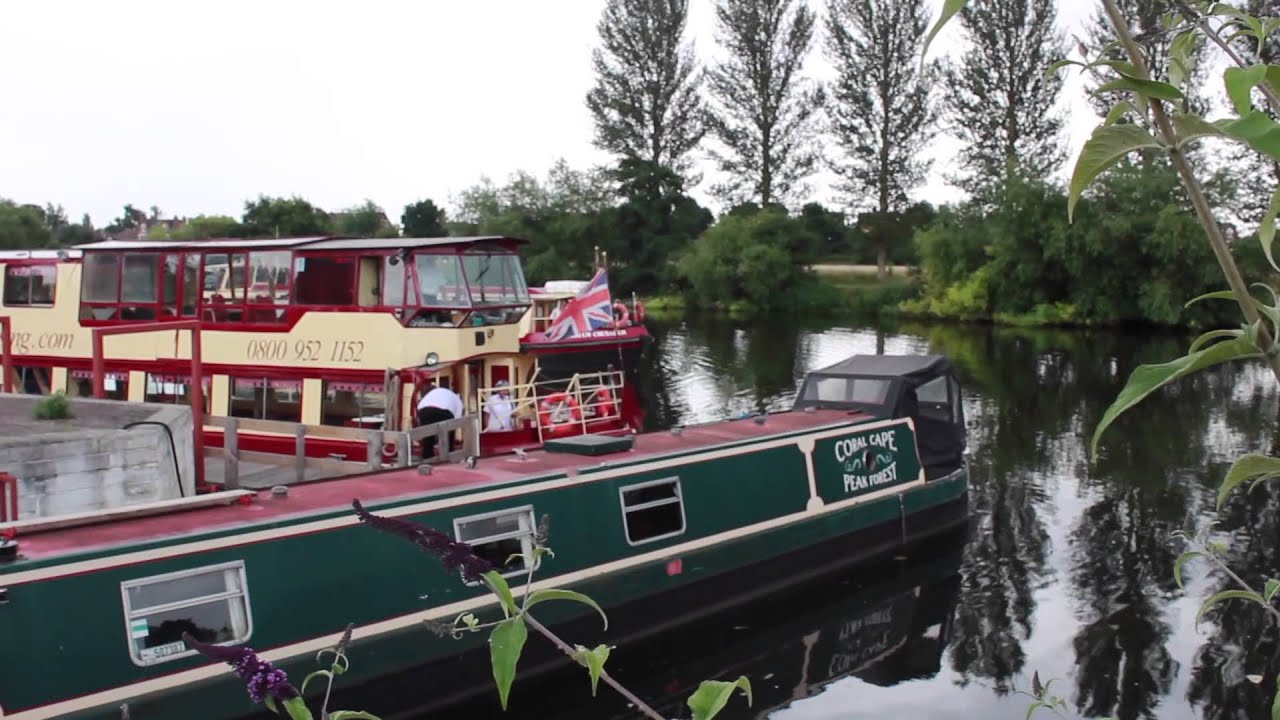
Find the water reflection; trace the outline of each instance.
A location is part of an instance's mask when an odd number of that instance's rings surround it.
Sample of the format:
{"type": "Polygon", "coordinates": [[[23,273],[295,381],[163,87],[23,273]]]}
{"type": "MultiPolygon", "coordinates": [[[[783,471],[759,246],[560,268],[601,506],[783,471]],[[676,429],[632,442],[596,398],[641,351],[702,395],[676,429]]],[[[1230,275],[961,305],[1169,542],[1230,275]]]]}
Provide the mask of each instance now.
{"type": "MultiPolygon", "coordinates": [[[[1242,452],[1280,453],[1276,382],[1263,367],[1231,365],[1201,373],[1153,396],[1112,427],[1096,460],[1087,456],[1088,437],[1136,364],[1170,360],[1185,349],[1188,337],[1128,333],[1000,330],[977,326],[933,326],[802,328],[781,324],[750,327],[707,319],[655,328],[656,344],[641,372],[652,427],[706,421],[744,412],[788,408],[802,374],[855,353],[944,353],[955,361],[965,388],[972,455],[974,531],[954,548],[958,572],[948,573],[940,595],[908,602],[898,589],[863,586],[852,576],[830,590],[776,602],[750,616],[723,615],[668,638],[620,647],[609,663],[630,687],[662,704],[671,717],[688,717],[683,700],[700,679],[748,673],[757,687],[757,704],[750,711],[736,704],[722,718],[766,717],[790,720],[867,717],[1024,718],[1031,673],[1054,679],[1078,717],[1222,719],[1265,717],[1280,668],[1280,632],[1259,609],[1236,602],[1209,614],[1197,629],[1193,621],[1202,599],[1231,585],[1199,564],[1187,567],[1185,593],[1173,583],[1173,561],[1183,549],[1169,534],[1218,520],[1234,568],[1257,586],[1280,571],[1280,482],[1233,496],[1220,516],[1213,507],[1217,486],[1228,465],[1242,452]]],[[[517,684],[509,718],[594,718],[627,716],[615,696],[604,689],[593,699],[578,669],[517,684]]],[[[491,685],[478,703],[445,717],[499,716],[491,685]]]]}

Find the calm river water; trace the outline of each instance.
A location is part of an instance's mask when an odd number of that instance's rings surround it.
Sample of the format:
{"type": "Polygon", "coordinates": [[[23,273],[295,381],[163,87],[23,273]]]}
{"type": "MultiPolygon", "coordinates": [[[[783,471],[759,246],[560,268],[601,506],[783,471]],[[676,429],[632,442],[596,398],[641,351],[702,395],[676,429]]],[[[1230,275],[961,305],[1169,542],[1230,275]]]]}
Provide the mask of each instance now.
{"type": "MultiPolygon", "coordinates": [[[[1068,701],[1068,717],[1265,718],[1278,663],[1274,630],[1256,608],[1238,602],[1194,625],[1199,603],[1228,584],[1194,562],[1187,567],[1185,593],[1173,583],[1173,562],[1183,548],[1169,533],[1217,520],[1239,571],[1250,579],[1280,571],[1280,485],[1263,486],[1216,514],[1213,493],[1231,460],[1241,452],[1277,452],[1277,401],[1274,383],[1261,368],[1237,366],[1203,373],[1152,399],[1109,432],[1096,465],[1086,458],[1088,436],[1136,363],[1170,360],[1187,347],[1185,337],[908,325],[887,329],[844,327],[817,329],[690,322],[658,328],[647,393],[654,427],[787,406],[803,373],[855,353],[943,353],[957,362],[964,385],[973,459],[973,527],[968,534],[913,558],[897,557],[808,591],[728,614],[668,637],[617,648],[609,666],[618,677],[673,718],[698,680],[749,674],[757,692],[753,708],[737,697],[720,717],[819,720],[839,718],[1023,718],[1030,701],[1015,691],[1028,689],[1033,670],[1068,701]],[[1247,678],[1264,674],[1262,687],[1247,678]]],[[[584,670],[572,668],[516,683],[509,712],[501,714],[492,685],[473,702],[433,717],[563,718],[635,718],[607,687],[593,700],[584,670]]]]}

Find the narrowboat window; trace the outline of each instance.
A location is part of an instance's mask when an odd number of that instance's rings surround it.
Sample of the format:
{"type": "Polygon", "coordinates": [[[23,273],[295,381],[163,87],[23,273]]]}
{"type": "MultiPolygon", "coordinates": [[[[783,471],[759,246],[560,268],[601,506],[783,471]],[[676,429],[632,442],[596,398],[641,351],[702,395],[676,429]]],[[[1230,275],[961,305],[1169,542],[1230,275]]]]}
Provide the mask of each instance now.
{"type": "Polygon", "coordinates": [[[415,269],[418,279],[420,298],[420,305],[427,307],[466,307],[468,303],[466,292],[466,284],[463,279],[459,258],[455,255],[431,254],[418,254],[415,258],[415,269]]]}
{"type": "Polygon", "coordinates": [[[230,415],[234,417],[293,422],[301,422],[301,380],[277,380],[261,378],[231,378],[229,405],[230,415]]]}
{"type": "Polygon", "coordinates": [[[889,381],[865,378],[821,377],[807,384],[804,391],[804,399],[818,402],[841,403],[851,402],[869,404],[882,404],[885,400],[890,385],[889,381]]]}
{"type": "Polygon", "coordinates": [[[384,259],[384,266],[382,288],[382,304],[386,306],[400,307],[405,305],[405,285],[406,279],[405,264],[402,258],[394,256],[384,259]]]}
{"type": "Polygon", "coordinates": [[[54,301],[54,293],[57,270],[55,266],[47,265],[6,265],[4,277],[3,302],[6,306],[29,306],[52,305],[54,301]]]}
{"type": "Polygon", "coordinates": [[[626,535],[629,544],[636,545],[680,535],[686,528],[682,494],[678,477],[620,488],[620,492],[626,535]]]}
{"type": "Polygon", "coordinates": [[[356,263],[352,257],[337,257],[312,256],[296,258],[297,272],[294,279],[294,299],[297,304],[328,306],[351,306],[356,304],[355,292],[356,282],[356,263]]]}
{"type": "Polygon", "coordinates": [[[122,286],[122,303],[134,303],[153,304],[157,302],[158,294],[157,289],[157,273],[160,255],[152,253],[124,254],[124,266],[122,286]]]}
{"type": "Polygon", "coordinates": [[[182,640],[182,632],[188,632],[202,643],[237,644],[245,642],[252,635],[252,622],[244,564],[236,562],[120,583],[131,657],[136,664],[145,666],[195,654],[182,640]]]}
{"type": "Polygon", "coordinates": [[[916,393],[921,415],[928,417],[950,422],[952,413],[948,400],[947,378],[940,376],[917,388],[916,393]]]}
{"type": "Polygon", "coordinates": [[[526,506],[521,508],[456,519],[454,523],[456,540],[469,544],[476,555],[491,562],[505,577],[528,573],[529,568],[525,558],[515,558],[508,562],[512,555],[523,554],[527,557],[533,553],[536,524],[532,506],[526,506]]]}
{"type": "Polygon", "coordinates": [[[385,419],[386,395],[382,384],[372,384],[333,382],[325,381],[321,404],[321,423],[325,425],[375,429],[381,428],[385,419]]]}
{"type": "Polygon", "coordinates": [[[119,299],[120,274],[119,269],[120,257],[118,253],[86,253],[82,266],[82,300],[88,302],[116,303],[119,299]]]}

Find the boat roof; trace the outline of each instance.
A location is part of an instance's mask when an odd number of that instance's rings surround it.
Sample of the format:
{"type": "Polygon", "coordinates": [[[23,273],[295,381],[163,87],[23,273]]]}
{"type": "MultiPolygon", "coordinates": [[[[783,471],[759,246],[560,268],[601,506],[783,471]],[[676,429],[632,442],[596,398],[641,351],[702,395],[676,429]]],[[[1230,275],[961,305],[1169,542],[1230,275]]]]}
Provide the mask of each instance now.
{"type": "Polygon", "coordinates": [[[0,261],[7,260],[22,260],[76,258],[82,255],[81,251],[68,249],[43,249],[39,250],[14,250],[0,251],[0,261]]]}
{"type": "MultiPolygon", "coordinates": [[[[286,503],[272,497],[270,490],[259,491],[250,504],[231,503],[145,516],[127,517],[73,526],[33,531],[21,526],[57,521],[57,516],[0,524],[0,529],[15,526],[24,560],[37,561],[111,547],[126,549],[138,543],[175,536],[238,528],[349,508],[353,497],[372,507],[388,501],[421,498],[471,487],[500,485],[560,472],[572,477],[603,462],[631,463],[733,442],[873,420],[870,414],[827,409],[811,412],[782,412],[769,415],[762,425],[745,419],[725,420],[684,427],[680,434],[658,431],[635,435],[633,450],[622,454],[591,457],[575,454],[530,450],[523,459],[508,454],[482,458],[473,469],[461,464],[437,465],[430,475],[420,475],[415,468],[402,468],[291,485],[286,503]]],[[[22,560],[16,565],[0,566],[7,571],[21,566],[22,560]]]]}
{"type": "Polygon", "coordinates": [[[826,375],[894,378],[927,376],[931,377],[952,373],[952,364],[947,357],[939,355],[853,355],[837,363],[811,372],[816,375],[826,375]]]}
{"type": "Polygon", "coordinates": [[[107,240],[75,246],[77,250],[88,251],[162,249],[208,250],[221,248],[248,249],[262,248],[267,249],[348,250],[395,249],[408,249],[501,242],[528,244],[527,239],[499,235],[489,236],[439,237],[431,238],[371,238],[351,236],[322,235],[301,237],[256,239],[224,238],[185,241],[107,240]]]}

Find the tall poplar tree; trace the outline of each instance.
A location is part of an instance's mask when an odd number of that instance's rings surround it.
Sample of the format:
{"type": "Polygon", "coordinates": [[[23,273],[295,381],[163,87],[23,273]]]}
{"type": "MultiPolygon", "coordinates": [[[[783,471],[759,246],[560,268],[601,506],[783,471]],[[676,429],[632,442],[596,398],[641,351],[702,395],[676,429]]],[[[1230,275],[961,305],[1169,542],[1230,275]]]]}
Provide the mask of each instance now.
{"type": "MultiPolygon", "coordinates": [[[[827,106],[831,132],[844,155],[829,164],[843,179],[841,187],[851,208],[872,210],[880,221],[871,224],[885,228],[908,207],[908,192],[922,183],[933,161],[921,153],[937,117],[929,93],[939,71],[936,61],[921,68],[919,56],[930,18],[924,0],[828,0],[826,51],[836,71],[827,106]]],[[[883,232],[871,237],[876,246],[878,273],[882,280],[886,275],[889,237],[883,232]]]]}
{"type": "Polygon", "coordinates": [[[804,192],[804,180],[818,168],[817,113],[824,99],[821,87],[803,78],[800,73],[813,41],[815,15],[802,0],[717,0],[716,11],[719,44],[727,51],[727,58],[709,71],[709,87],[716,106],[711,119],[711,129],[723,146],[710,152],[726,178],[714,191],[732,204],[753,200],[762,206],[784,202],[804,192]]]}
{"type": "Polygon", "coordinates": [[[692,167],[688,156],[705,134],[705,108],[699,93],[701,78],[690,46],[682,44],[688,12],[688,0],[609,0],[597,26],[602,46],[592,52],[596,83],[585,99],[595,123],[595,145],[623,160],[639,161],[654,166],[665,166],[683,174],[692,167]]]}
{"type": "Polygon", "coordinates": [[[1063,84],[1062,73],[1045,74],[1051,63],[1066,56],[1065,42],[1056,27],[1056,3],[1052,0],[971,0],[959,15],[968,46],[959,63],[948,63],[946,73],[946,108],[949,130],[965,144],[959,157],[964,173],[954,180],[960,187],[980,197],[1000,188],[1012,172],[1033,180],[1045,179],[1061,167],[1066,158],[1062,133],[1064,120],[1054,107],[1063,84]]]}

